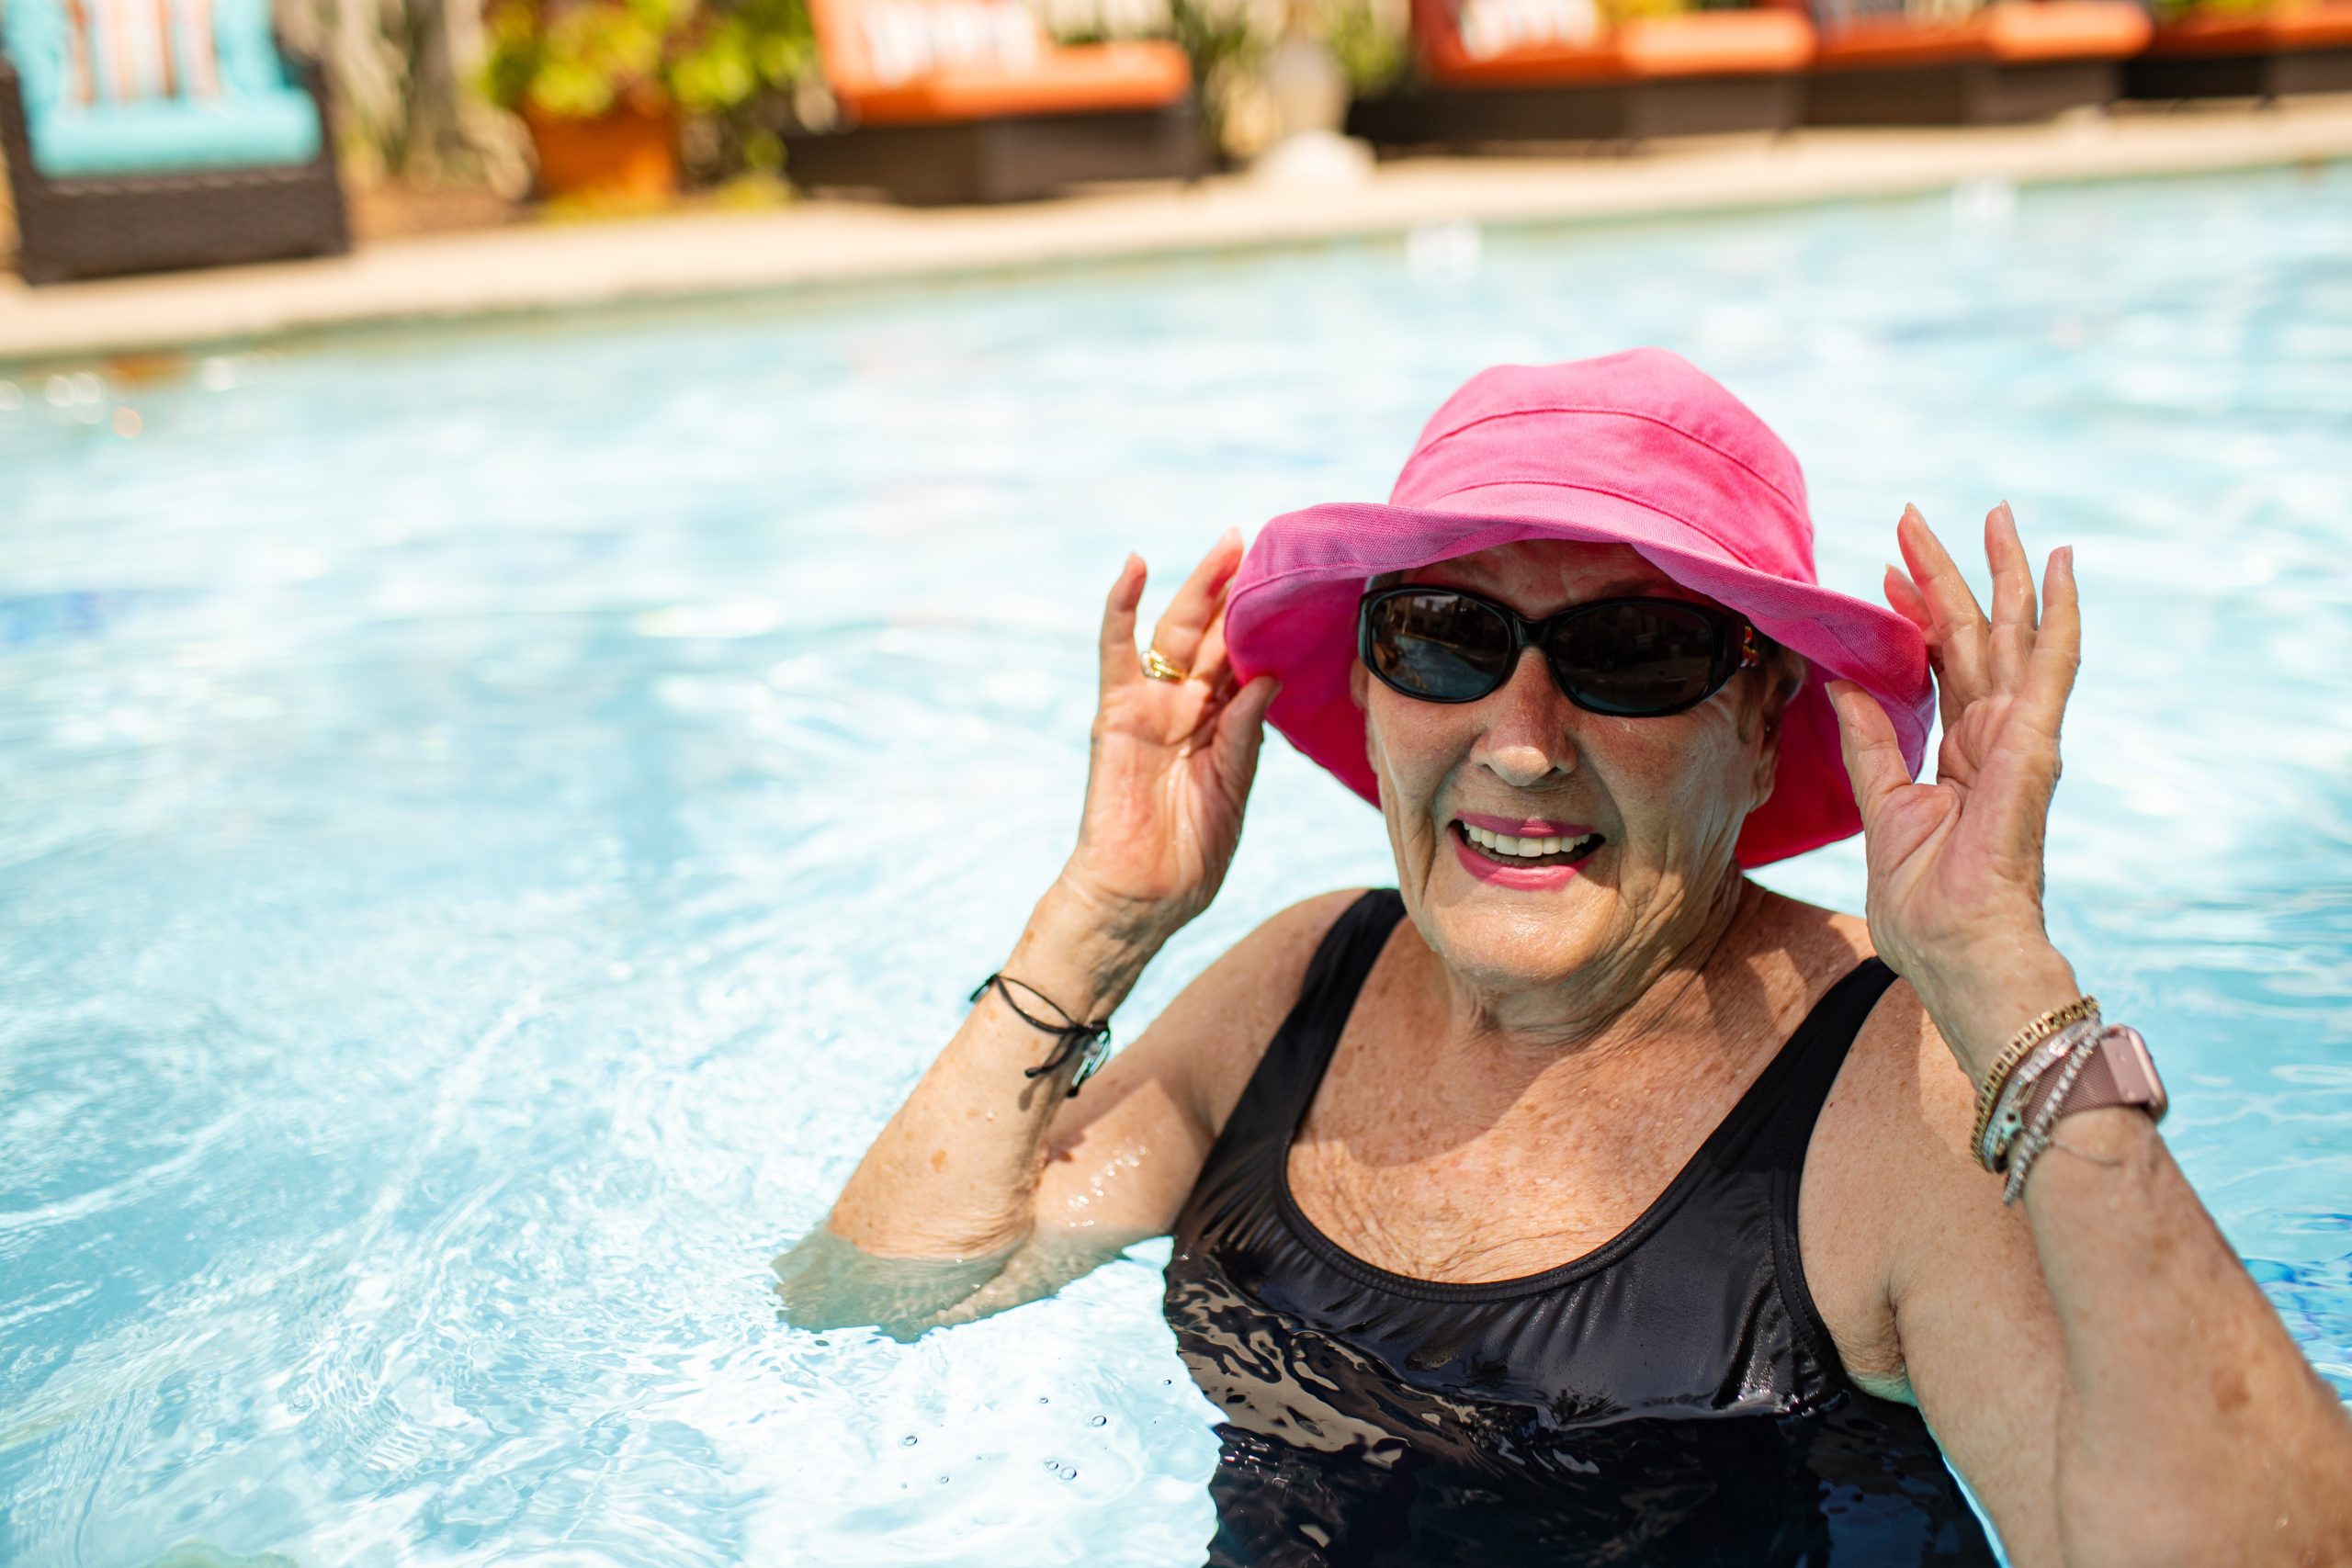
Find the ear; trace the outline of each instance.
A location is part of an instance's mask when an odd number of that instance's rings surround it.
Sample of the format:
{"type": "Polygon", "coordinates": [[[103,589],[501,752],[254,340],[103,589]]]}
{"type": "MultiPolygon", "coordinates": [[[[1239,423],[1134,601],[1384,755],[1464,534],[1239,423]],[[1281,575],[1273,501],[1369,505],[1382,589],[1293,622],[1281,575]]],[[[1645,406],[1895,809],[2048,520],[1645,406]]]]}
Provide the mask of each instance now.
{"type": "Polygon", "coordinates": [[[1369,671],[1360,659],[1351,662],[1350,674],[1349,688],[1351,702],[1360,713],[1365,711],[1368,688],[1369,671]]]}
{"type": "Polygon", "coordinates": [[[1803,688],[1811,670],[1807,659],[1782,645],[1767,673],[1770,681],[1763,694],[1760,719],[1760,742],[1752,788],[1753,801],[1750,810],[1760,807],[1771,797],[1777,772],[1777,763],[1789,705],[1803,688]]]}

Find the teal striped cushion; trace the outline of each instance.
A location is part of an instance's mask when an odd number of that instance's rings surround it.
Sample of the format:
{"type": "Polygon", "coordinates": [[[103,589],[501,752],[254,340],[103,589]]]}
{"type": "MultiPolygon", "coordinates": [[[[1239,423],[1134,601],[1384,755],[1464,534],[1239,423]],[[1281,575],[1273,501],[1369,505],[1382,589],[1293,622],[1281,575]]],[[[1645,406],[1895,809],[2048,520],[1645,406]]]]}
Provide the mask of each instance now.
{"type": "Polygon", "coordinates": [[[61,105],[29,120],[35,166],[50,178],[107,177],[208,168],[288,165],[309,161],[321,148],[321,128],[315,107],[307,94],[289,88],[209,103],[172,99],[87,108],[61,105]]]}

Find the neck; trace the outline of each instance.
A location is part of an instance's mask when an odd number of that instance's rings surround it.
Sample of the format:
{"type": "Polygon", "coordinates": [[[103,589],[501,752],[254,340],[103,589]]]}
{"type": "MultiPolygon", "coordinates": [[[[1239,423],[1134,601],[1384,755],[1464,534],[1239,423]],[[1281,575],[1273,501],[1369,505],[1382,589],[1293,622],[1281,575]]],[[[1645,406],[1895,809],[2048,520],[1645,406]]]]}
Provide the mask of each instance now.
{"type": "Polygon", "coordinates": [[[1580,1082],[1623,1066],[1627,1057],[1702,1049],[1720,1052],[1724,1036],[1705,984],[1711,971],[1721,967],[1735,937],[1768,894],[1734,867],[1702,897],[1685,907],[1653,940],[1623,942],[1557,986],[1501,993],[1483,991],[1449,965],[1438,964],[1442,980],[1431,1069],[1453,1110],[1485,1122],[1514,1103],[1535,1077],[1566,1070],[1580,1082]]]}

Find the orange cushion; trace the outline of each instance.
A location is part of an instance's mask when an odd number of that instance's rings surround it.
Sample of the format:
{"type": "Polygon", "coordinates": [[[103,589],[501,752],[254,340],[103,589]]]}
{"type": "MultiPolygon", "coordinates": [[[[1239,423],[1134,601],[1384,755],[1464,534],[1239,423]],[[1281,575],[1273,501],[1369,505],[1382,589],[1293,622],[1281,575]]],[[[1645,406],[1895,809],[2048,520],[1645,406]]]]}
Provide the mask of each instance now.
{"type": "Polygon", "coordinates": [[[1189,65],[1181,47],[1159,41],[1115,41],[1100,44],[1055,48],[1041,55],[1032,69],[1016,73],[973,68],[939,70],[898,85],[849,90],[835,86],[842,103],[865,123],[884,124],[975,119],[1032,114],[1072,113],[1164,107],[1182,97],[1190,85],[1189,65]]]}
{"type": "Polygon", "coordinates": [[[1811,57],[1815,40],[1810,24],[1793,10],[1772,9],[1708,11],[1628,19],[1589,44],[1532,42],[1487,58],[1474,58],[1452,33],[1423,33],[1431,79],[1449,85],[1540,85],[1709,75],[1769,73],[1801,69],[1811,57]]]}
{"type": "Polygon", "coordinates": [[[1815,63],[1823,69],[1916,65],[1974,60],[2011,62],[2072,59],[2121,59],[2144,48],[2152,32],[2147,16],[2135,0],[2006,0],[1984,6],[1962,20],[1949,23],[1914,23],[1893,17],[1870,19],[1822,37],[1815,63]]]}
{"type": "Polygon", "coordinates": [[[2285,4],[2267,11],[2196,14],[2157,28],[2148,52],[2158,55],[2239,54],[2340,48],[2352,45],[2352,3],[2285,4]]]}
{"type": "Polygon", "coordinates": [[[2034,3],[1995,4],[1979,12],[1994,59],[2007,62],[2066,59],[2120,59],[2144,49],[2154,29],[2146,11],[2134,0],[2038,0],[2034,3]]]}
{"type": "Polygon", "coordinates": [[[1802,69],[1811,59],[1815,45],[1814,30],[1804,18],[1791,11],[1757,9],[1702,12],[1629,19],[1615,30],[1630,74],[1640,77],[1774,72],[1802,69]]]}

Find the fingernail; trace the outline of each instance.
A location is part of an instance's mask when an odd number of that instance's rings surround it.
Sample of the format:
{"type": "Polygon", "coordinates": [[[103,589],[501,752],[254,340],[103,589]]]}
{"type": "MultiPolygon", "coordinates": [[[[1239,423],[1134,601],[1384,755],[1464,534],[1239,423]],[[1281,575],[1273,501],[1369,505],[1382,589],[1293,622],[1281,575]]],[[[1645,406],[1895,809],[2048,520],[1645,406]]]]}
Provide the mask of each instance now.
{"type": "Polygon", "coordinates": [[[2058,552],[2067,571],[2071,574],[2074,569],[2074,547],[2070,544],[2060,547],[2058,552]]]}
{"type": "Polygon", "coordinates": [[[1888,573],[1898,577],[1904,575],[1902,569],[1893,562],[1888,562],[1885,569],[1888,573]]]}

